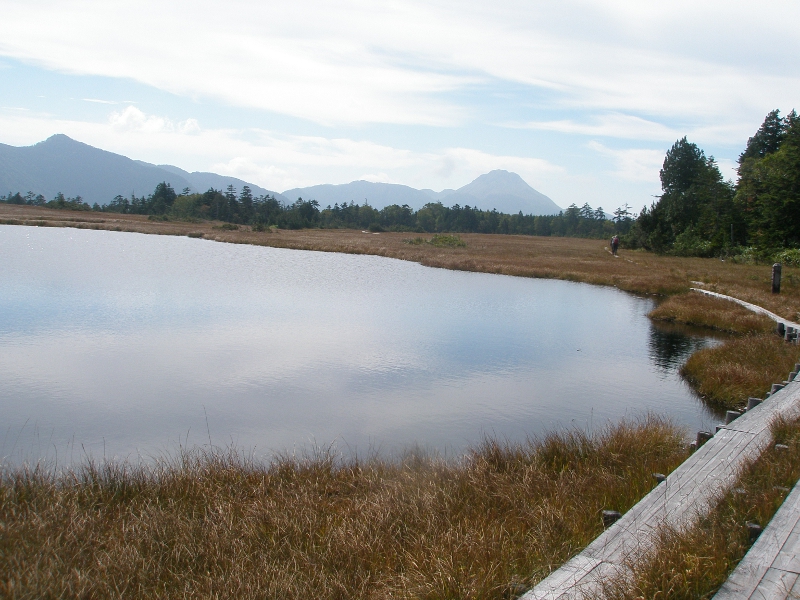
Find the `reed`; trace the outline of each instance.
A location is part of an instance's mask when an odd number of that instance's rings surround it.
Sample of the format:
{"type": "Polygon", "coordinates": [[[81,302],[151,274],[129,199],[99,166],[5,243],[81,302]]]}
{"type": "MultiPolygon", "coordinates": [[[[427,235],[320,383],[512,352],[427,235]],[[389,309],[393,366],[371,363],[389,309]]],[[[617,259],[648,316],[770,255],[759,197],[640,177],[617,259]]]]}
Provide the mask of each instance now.
{"type": "Polygon", "coordinates": [[[6,598],[105,597],[170,598],[218,597],[223,598],[508,598],[539,580],[592,540],[602,529],[600,512],[607,508],[625,511],[653,487],[652,472],[669,472],[686,457],[682,432],[660,418],[650,417],[608,426],[593,435],[575,430],[558,432],[518,445],[487,439],[462,459],[453,461],[412,453],[400,460],[344,458],[327,449],[305,457],[282,456],[264,465],[232,450],[194,450],[150,464],[85,463],[82,467],[58,472],[42,467],[4,467],[0,483],[0,596],[6,598]]]}

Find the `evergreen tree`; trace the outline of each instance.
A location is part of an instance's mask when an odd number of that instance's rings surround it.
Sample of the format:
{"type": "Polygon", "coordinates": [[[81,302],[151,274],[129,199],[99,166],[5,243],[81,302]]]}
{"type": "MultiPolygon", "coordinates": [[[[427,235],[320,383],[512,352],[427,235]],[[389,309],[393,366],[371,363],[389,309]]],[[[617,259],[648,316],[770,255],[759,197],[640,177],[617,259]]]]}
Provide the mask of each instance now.
{"type": "Polygon", "coordinates": [[[226,190],[225,197],[227,206],[225,212],[224,220],[234,221],[238,221],[239,209],[239,204],[237,198],[236,188],[231,183],[226,190]]]}
{"type": "Polygon", "coordinates": [[[764,248],[800,247],[800,120],[794,111],[785,119],[786,126],[778,149],[759,158],[747,157],[740,166],[740,177],[737,187],[736,202],[743,212],[747,223],[751,243],[764,248]]]}
{"type": "Polygon", "coordinates": [[[170,183],[162,182],[157,185],[148,202],[150,213],[159,215],[164,214],[170,209],[177,196],[170,183]]]}
{"type": "Polygon", "coordinates": [[[740,165],[744,163],[747,158],[759,159],[777,151],[785,137],[787,124],[780,116],[779,110],[775,109],[769,113],[760,127],[754,136],[749,138],[745,151],[740,155],[739,160],[740,165]]]}
{"type": "Polygon", "coordinates": [[[718,251],[728,243],[731,224],[741,227],[741,217],[737,214],[733,200],[733,190],[730,184],[725,182],[713,157],[706,158],[702,150],[684,137],[676,142],[667,153],[660,173],[663,193],[659,200],[651,206],[649,211],[643,210],[637,222],[637,235],[644,246],[658,252],[674,251],[683,254],[710,255],[718,251]]]}
{"type": "Polygon", "coordinates": [[[240,208],[242,219],[246,223],[252,220],[254,213],[254,201],[252,192],[249,186],[245,185],[242,189],[239,199],[240,208]]]}

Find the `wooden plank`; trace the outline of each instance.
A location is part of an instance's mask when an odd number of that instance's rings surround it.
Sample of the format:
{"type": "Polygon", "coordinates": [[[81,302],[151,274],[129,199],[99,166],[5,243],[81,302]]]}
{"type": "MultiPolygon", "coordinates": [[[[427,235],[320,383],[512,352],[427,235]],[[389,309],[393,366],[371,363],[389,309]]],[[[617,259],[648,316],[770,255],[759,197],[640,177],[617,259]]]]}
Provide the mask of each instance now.
{"type": "MultiPolygon", "coordinates": [[[[770,424],[778,416],[793,418],[800,415],[800,382],[793,382],[761,404],[723,428],[613,525],[592,542],[586,549],[523,596],[525,600],[566,598],[575,597],[579,594],[601,596],[604,583],[603,574],[620,573],[652,551],[657,541],[660,527],[665,526],[680,530],[692,525],[700,516],[706,514],[717,498],[735,482],[743,465],[749,460],[757,458],[771,441],[770,424]]],[[[788,548],[785,557],[787,566],[796,557],[788,548]]],[[[748,582],[756,576],[752,572],[748,582]]],[[[763,578],[766,570],[761,568],[763,578]]]]}
{"type": "Polygon", "coordinates": [[[556,577],[546,579],[547,585],[541,585],[525,594],[522,598],[529,600],[564,600],[589,596],[599,587],[601,588],[609,582],[630,580],[633,571],[626,567],[611,563],[593,560],[579,554],[554,573],[556,577]]]}
{"type": "Polygon", "coordinates": [[[799,576],[795,583],[790,592],[789,598],[800,598],[800,578],[799,576]]]}
{"type": "MultiPolygon", "coordinates": [[[[714,600],[728,600],[744,598],[760,598],[762,593],[769,597],[776,592],[775,573],[768,579],[768,571],[772,570],[783,573],[794,573],[796,577],[800,570],[800,561],[797,557],[800,553],[800,481],[793,489],[768,525],[716,595],[714,600]]],[[[781,581],[787,580],[784,576],[781,581]]]]}
{"type": "Polygon", "coordinates": [[[794,528],[776,557],[772,564],[774,568],[794,572],[800,574],[800,531],[797,530],[797,522],[800,521],[800,512],[796,512],[797,519],[794,524],[794,528]]]}
{"type": "Polygon", "coordinates": [[[766,571],[764,576],[759,583],[758,587],[748,597],[738,596],[739,600],[743,598],[749,598],[755,600],[786,600],[797,582],[798,574],[771,568],[766,571]]]}
{"type": "Polygon", "coordinates": [[[557,600],[568,596],[582,587],[580,582],[585,580],[588,575],[600,565],[601,561],[588,557],[581,553],[574,557],[540,583],[536,588],[534,596],[532,590],[522,597],[527,598],[534,598],[538,600],[557,600]]]}

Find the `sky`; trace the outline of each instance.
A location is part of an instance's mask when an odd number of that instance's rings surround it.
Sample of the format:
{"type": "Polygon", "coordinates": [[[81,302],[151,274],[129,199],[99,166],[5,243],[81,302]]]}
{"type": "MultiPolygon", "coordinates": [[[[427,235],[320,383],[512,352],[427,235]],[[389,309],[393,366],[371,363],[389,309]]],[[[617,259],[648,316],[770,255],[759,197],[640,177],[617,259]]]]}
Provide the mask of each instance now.
{"type": "Polygon", "coordinates": [[[524,0],[460,1],[265,0],[187,1],[3,0],[0,24],[0,143],[29,146],[57,133],[142,161],[234,176],[278,192],[297,187],[362,179],[434,189],[459,188],[492,169],[512,170],[561,206],[586,203],[610,211],[626,203],[638,211],[660,193],[659,170],[669,147],[683,135],[716,158],[724,175],[734,180],[737,157],[770,110],[799,108],[800,2],[787,1],[524,0]]]}

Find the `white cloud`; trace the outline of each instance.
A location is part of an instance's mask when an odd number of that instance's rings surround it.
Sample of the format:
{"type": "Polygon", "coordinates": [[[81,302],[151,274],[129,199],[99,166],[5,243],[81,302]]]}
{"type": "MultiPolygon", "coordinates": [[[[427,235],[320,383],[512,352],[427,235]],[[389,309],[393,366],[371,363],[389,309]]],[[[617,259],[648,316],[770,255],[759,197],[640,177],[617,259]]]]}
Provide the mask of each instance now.
{"type": "Polygon", "coordinates": [[[112,112],[109,118],[110,125],[118,131],[136,131],[146,133],[171,132],[178,132],[184,134],[198,133],[200,129],[199,121],[192,118],[177,122],[161,117],[146,114],[135,106],[129,106],[119,112],[112,112]]]}
{"type": "MultiPolygon", "coordinates": [[[[455,125],[476,115],[477,108],[453,93],[488,85],[522,84],[544,92],[537,101],[583,114],[587,111],[644,114],[723,126],[779,106],[786,108],[800,96],[800,77],[785,57],[797,55],[800,47],[794,24],[800,19],[800,4],[786,0],[767,0],[757,3],[704,2],[634,3],[622,0],[567,0],[558,3],[508,0],[499,3],[409,0],[387,3],[346,0],[332,4],[314,0],[274,3],[240,0],[204,4],[143,0],[135,5],[95,0],[5,0],[0,28],[0,54],[65,72],[130,78],[184,96],[222,99],[226,103],[263,109],[325,123],[413,123],[433,125],[455,125]],[[118,23],[125,23],[125,36],[119,33],[118,23]]],[[[667,135],[657,126],[654,135],[667,135]]]]}
{"type": "Polygon", "coordinates": [[[659,173],[664,161],[665,152],[661,150],[639,149],[626,149],[618,150],[609,148],[597,142],[593,141],[588,144],[591,149],[607,157],[611,158],[615,166],[613,174],[622,179],[630,181],[638,181],[651,182],[659,180],[659,173]]]}
{"type": "Polygon", "coordinates": [[[611,114],[597,117],[590,123],[582,123],[571,120],[545,121],[535,121],[524,123],[509,123],[504,125],[513,128],[531,129],[581,135],[610,137],[615,138],[647,140],[672,141],[681,136],[680,132],[661,124],[634,116],[621,114],[611,114]]]}
{"type": "Polygon", "coordinates": [[[114,112],[110,115],[109,120],[110,124],[116,129],[120,130],[150,132],[157,132],[173,129],[172,124],[167,120],[163,118],[152,116],[148,116],[141,110],[133,106],[129,106],[119,112],[114,112]]]}
{"type": "Polygon", "coordinates": [[[198,121],[194,118],[190,118],[183,121],[179,121],[177,124],[177,130],[182,133],[187,134],[198,133],[201,129],[198,121]]]}

